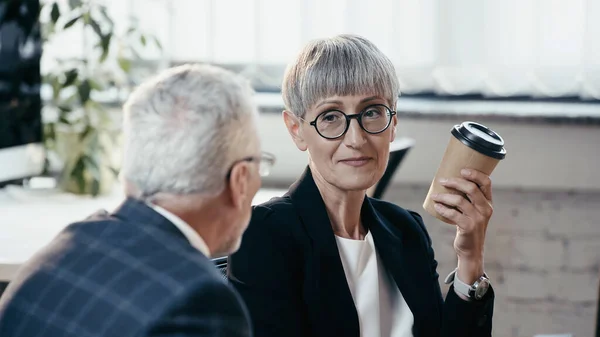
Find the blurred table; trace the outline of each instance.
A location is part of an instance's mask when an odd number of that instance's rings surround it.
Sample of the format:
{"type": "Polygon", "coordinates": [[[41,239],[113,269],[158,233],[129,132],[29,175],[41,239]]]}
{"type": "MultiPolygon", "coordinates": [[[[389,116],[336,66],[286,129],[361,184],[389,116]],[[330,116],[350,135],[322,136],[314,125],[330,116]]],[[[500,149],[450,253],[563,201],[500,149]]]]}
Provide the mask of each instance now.
{"type": "MultiPolygon", "coordinates": [[[[69,224],[83,219],[100,209],[111,211],[117,207],[125,198],[120,188],[114,188],[114,193],[95,198],[70,194],[54,189],[30,189],[20,186],[10,185],[0,190],[0,283],[10,281],[22,263],[26,261],[37,251],[52,240],[61,230],[69,224]]],[[[259,190],[253,201],[254,204],[265,202],[273,197],[283,195],[285,190],[267,188],[259,190]]]]}

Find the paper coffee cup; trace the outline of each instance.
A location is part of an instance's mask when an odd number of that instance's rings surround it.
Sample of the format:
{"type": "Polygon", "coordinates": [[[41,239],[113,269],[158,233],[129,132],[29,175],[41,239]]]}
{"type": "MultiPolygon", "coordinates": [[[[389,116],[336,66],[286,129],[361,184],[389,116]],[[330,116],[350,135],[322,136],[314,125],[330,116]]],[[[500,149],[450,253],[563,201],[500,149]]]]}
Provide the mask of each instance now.
{"type": "Polygon", "coordinates": [[[429,197],[433,194],[447,193],[456,194],[463,194],[460,192],[446,188],[439,183],[439,179],[444,178],[462,177],[461,170],[465,168],[477,170],[490,175],[500,160],[504,159],[506,152],[504,145],[504,141],[501,136],[492,130],[481,124],[467,121],[453,127],[451,131],[451,136],[443,157],[431,185],[423,205],[423,208],[431,215],[445,222],[449,222],[444,218],[438,214],[434,207],[435,202],[429,197]]]}

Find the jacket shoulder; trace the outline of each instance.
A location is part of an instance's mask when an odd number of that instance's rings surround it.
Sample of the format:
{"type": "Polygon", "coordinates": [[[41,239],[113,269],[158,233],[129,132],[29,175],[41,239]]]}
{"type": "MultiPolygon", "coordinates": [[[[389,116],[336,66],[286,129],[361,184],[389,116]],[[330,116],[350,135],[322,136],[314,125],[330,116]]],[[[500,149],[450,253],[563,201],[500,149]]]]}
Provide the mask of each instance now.
{"type": "Polygon", "coordinates": [[[271,199],[267,202],[254,206],[253,207],[252,216],[248,230],[253,231],[268,231],[273,234],[287,236],[291,235],[291,233],[300,228],[300,221],[291,198],[285,196],[271,199]]]}
{"type": "Polygon", "coordinates": [[[277,197],[273,198],[268,201],[258,205],[253,206],[253,216],[261,217],[267,218],[273,216],[282,216],[290,213],[291,212],[295,213],[294,206],[291,198],[287,196],[277,197]]]}
{"type": "Polygon", "coordinates": [[[127,271],[131,278],[139,277],[142,283],[164,282],[176,289],[200,282],[220,281],[220,275],[209,258],[205,256],[185,240],[152,226],[145,226],[131,223],[115,217],[105,212],[99,212],[89,217],[83,221],[71,224],[57,237],[53,245],[55,248],[66,247],[64,253],[70,256],[84,256],[90,263],[101,262],[105,265],[118,267],[127,271]],[[90,251],[90,246],[98,247],[90,251]],[[144,268],[136,268],[140,264],[144,268]],[[63,244],[69,242],[68,246],[63,244]]]}
{"type": "Polygon", "coordinates": [[[408,234],[416,235],[426,239],[429,244],[431,244],[431,239],[428,233],[422,217],[418,212],[408,209],[403,208],[399,206],[389,202],[370,198],[373,208],[388,222],[392,224],[402,231],[405,235],[408,234]]]}

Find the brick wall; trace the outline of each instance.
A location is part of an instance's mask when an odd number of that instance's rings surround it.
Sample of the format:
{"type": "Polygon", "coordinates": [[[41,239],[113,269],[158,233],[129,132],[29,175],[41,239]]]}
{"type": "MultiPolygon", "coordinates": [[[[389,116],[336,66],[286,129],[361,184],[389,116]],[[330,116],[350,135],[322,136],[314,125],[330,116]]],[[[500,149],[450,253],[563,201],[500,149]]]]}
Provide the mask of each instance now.
{"type": "MultiPolygon", "coordinates": [[[[496,295],[493,336],[498,337],[529,337],[543,333],[571,333],[576,337],[588,337],[594,335],[596,320],[600,274],[600,193],[542,192],[495,189],[494,194],[495,211],[488,229],[486,244],[486,270],[492,280],[496,295]]],[[[433,241],[437,259],[439,263],[440,282],[456,266],[456,260],[452,247],[455,229],[425,213],[420,206],[429,186],[393,186],[386,194],[385,199],[422,214],[433,241]]],[[[443,290],[447,292],[447,287],[442,284],[443,290]]]]}

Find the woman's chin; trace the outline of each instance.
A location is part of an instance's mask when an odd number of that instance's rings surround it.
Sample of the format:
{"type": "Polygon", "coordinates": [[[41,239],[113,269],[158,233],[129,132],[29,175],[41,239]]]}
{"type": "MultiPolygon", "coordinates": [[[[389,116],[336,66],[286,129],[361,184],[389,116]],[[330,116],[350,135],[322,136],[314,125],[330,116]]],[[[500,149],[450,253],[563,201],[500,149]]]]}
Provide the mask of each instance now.
{"type": "Polygon", "coordinates": [[[355,177],[353,178],[349,176],[344,178],[338,179],[337,184],[340,189],[347,191],[365,191],[374,185],[376,182],[371,175],[367,177],[355,177]]]}
{"type": "Polygon", "coordinates": [[[338,189],[345,191],[366,191],[377,183],[383,174],[383,171],[370,165],[372,167],[361,167],[357,168],[344,165],[340,165],[328,170],[328,174],[315,174],[324,178],[327,183],[334,186],[338,189]]]}

